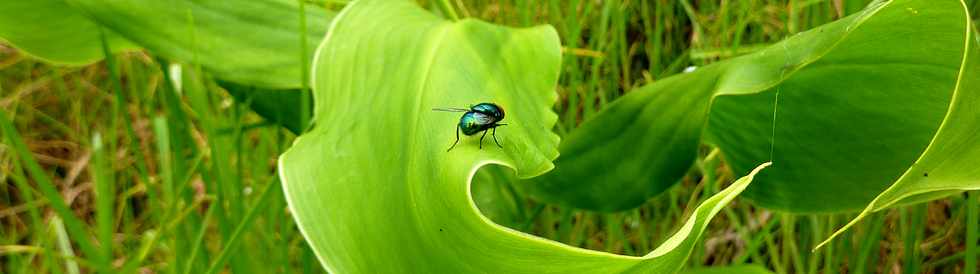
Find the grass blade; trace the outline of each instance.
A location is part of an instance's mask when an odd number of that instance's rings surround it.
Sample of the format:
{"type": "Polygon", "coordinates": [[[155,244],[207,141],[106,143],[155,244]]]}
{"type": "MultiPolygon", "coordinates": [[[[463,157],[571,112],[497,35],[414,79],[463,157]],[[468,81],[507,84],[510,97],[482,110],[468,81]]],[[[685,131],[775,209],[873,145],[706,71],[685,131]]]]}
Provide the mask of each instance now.
{"type": "Polygon", "coordinates": [[[183,272],[185,274],[191,274],[193,267],[193,263],[198,254],[201,250],[202,245],[205,236],[208,230],[208,225],[215,212],[215,207],[211,206],[208,210],[201,224],[198,232],[193,243],[187,262],[186,266],[183,272]]]}
{"type": "Polygon", "coordinates": [[[239,223],[222,248],[218,256],[213,262],[206,273],[209,274],[216,274],[221,270],[230,256],[236,249],[245,230],[249,228],[260,210],[264,209],[266,204],[274,193],[279,193],[279,181],[277,177],[273,181],[269,182],[263,190],[258,200],[239,223]]]}
{"type": "Polygon", "coordinates": [[[68,233],[86,256],[99,263],[99,267],[103,270],[108,266],[108,262],[91,242],[85,225],[71,210],[67,205],[58,191],[54,184],[34,158],[12,124],[5,111],[0,111],[0,128],[11,146],[32,178],[36,181],[40,190],[58,215],[63,221],[68,233]]]}
{"type": "MultiPolygon", "coordinates": [[[[108,262],[112,256],[113,230],[113,217],[114,213],[113,202],[116,198],[114,192],[114,182],[111,177],[111,172],[101,135],[97,133],[92,139],[94,159],[94,165],[91,170],[95,184],[96,212],[97,227],[101,250],[103,258],[108,262]]],[[[109,267],[107,263],[105,270],[108,271],[109,267]]]]}
{"type": "Polygon", "coordinates": [[[978,211],[980,211],[980,202],[978,202],[978,198],[980,198],[980,191],[972,191],[967,193],[965,205],[967,207],[966,222],[966,246],[964,262],[964,269],[963,273],[977,273],[977,255],[978,229],[979,231],[978,224],[980,224],[980,218],[978,218],[978,211]]]}
{"type": "Polygon", "coordinates": [[[65,257],[65,268],[68,274],[80,274],[79,264],[70,258],[76,257],[71,245],[69,237],[70,238],[65,230],[64,224],[61,219],[62,218],[54,217],[51,220],[51,227],[54,231],[57,238],[57,242],[61,255],[65,257]]]}

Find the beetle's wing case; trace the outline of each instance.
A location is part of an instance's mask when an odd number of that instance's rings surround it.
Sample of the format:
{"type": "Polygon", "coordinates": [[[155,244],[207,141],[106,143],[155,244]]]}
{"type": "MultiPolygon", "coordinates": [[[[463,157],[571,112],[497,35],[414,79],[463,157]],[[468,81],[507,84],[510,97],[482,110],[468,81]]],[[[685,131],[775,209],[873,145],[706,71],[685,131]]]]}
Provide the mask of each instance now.
{"type": "Polygon", "coordinates": [[[472,110],[478,112],[495,117],[496,121],[502,120],[504,116],[503,109],[499,106],[492,103],[481,103],[472,107],[472,110]]]}
{"type": "Polygon", "coordinates": [[[481,103],[471,107],[472,110],[486,114],[490,114],[496,112],[497,107],[494,105],[490,103],[481,103]]]}
{"type": "Polygon", "coordinates": [[[496,122],[494,117],[491,116],[483,113],[476,112],[475,111],[473,116],[476,121],[479,125],[488,125],[493,123],[496,122]]]}
{"type": "Polygon", "coordinates": [[[495,122],[494,117],[478,112],[468,112],[461,117],[459,122],[459,126],[462,132],[466,135],[471,135],[484,130],[488,127],[487,126],[495,122]]]}

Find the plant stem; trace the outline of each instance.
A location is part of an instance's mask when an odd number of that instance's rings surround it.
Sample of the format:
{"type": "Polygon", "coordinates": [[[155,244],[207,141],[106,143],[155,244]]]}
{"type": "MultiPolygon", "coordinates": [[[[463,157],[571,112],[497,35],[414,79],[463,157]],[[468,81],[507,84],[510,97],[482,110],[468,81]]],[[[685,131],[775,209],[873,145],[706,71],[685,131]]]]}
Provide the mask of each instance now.
{"type": "Polygon", "coordinates": [[[306,14],[305,1],[301,0],[299,2],[299,21],[300,62],[301,79],[300,80],[301,86],[301,91],[300,120],[301,132],[306,130],[309,126],[309,120],[312,116],[312,101],[310,89],[310,69],[311,63],[307,56],[308,56],[307,39],[307,31],[306,14]]]}
{"type": "Polygon", "coordinates": [[[870,227],[862,240],[855,264],[854,273],[866,273],[868,262],[874,263],[875,259],[874,250],[878,247],[878,243],[882,237],[881,231],[884,224],[884,217],[885,213],[878,213],[873,215],[872,220],[869,225],[870,227]]]}
{"type": "Polygon", "coordinates": [[[926,204],[921,204],[911,207],[911,223],[906,231],[904,246],[905,250],[904,261],[904,266],[903,270],[907,273],[918,273],[919,265],[919,258],[920,254],[919,249],[919,245],[921,242],[922,235],[924,232],[923,225],[925,218],[926,204]]]}
{"type": "Polygon", "coordinates": [[[980,192],[976,191],[967,192],[967,198],[965,205],[967,207],[966,222],[966,246],[964,264],[965,262],[964,273],[977,273],[977,252],[978,230],[978,211],[980,211],[980,203],[978,199],[980,192]]]}

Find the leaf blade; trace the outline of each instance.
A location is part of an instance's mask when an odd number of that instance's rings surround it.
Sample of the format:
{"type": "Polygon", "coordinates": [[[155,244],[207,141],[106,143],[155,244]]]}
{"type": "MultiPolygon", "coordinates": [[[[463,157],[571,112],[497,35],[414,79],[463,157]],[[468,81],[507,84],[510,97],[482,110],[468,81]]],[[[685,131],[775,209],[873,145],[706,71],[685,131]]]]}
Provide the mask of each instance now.
{"type": "Polygon", "coordinates": [[[301,230],[327,271],[350,273],[403,272],[407,271],[445,273],[476,272],[524,273],[599,272],[676,271],[684,262],[711,217],[747,186],[755,172],[702,205],[686,227],[667,245],[645,257],[632,257],[576,248],[530,235],[495,224],[480,213],[471,196],[471,180],[478,169],[491,164],[511,167],[521,177],[528,178],[550,170],[557,153],[558,137],[549,131],[558,118],[550,109],[556,97],[554,88],[558,75],[560,52],[557,34],[550,28],[508,29],[469,19],[450,23],[435,17],[408,1],[363,1],[354,2],[338,15],[318,53],[314,69],[315,126],[299,137],[279,161],[280,173],[289,206],[301,230]],[[453,127],[459,114],[430,111],[434,107],[471,104],[479,102],[496,102],[505,109],[508,126],[497,132],[504,148],[489,146],[479,149],[478,137],[465,137],[452,152],[444,152],[455,136],[453,127]]]}

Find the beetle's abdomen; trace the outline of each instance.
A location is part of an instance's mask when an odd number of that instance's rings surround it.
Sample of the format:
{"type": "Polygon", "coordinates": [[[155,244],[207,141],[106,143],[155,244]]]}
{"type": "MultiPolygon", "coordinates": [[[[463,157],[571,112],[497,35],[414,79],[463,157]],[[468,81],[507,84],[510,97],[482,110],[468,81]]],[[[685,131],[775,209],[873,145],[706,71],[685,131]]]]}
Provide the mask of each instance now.
{"type": "Polygon", "coordinates": [[[495,121],[499,121],[504,118],[504,114],[503,109],[495,104],[491,103],[481,103],[471,107],[472,110],[495,118],[495,121]]]}
{"type": "Polygon", "coordinates": [[[484,130],[490,125],[494,123],[493,118],[487,115],[477,112],[467,112],[461,117],[459,122],[459,126],[462,132],[466,135],[472,135],[476,133],[480,132],[484,130]]]}

